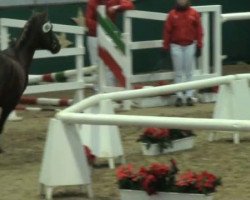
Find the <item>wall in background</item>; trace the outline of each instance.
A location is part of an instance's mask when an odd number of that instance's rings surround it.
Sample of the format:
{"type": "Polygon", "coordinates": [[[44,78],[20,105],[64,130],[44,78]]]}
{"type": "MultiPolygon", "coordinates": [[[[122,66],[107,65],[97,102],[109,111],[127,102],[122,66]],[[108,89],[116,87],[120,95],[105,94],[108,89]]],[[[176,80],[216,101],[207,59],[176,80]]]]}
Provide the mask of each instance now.
{"type": "MultiPolygon", "coordinates": [[[[238,61],[250,62],[250,21],[236,22],[238,23],[228,22],[223,25],[223,54],[229,56],[225,63],[226,64],[236,63],[238,61]]],[[[161,61],[160,49],[156,49],[154,50],[148,50],[138,51],[134,53],[135,57],[134,62],[134,69],[135,73],[141,73],[145,71],[161,70],[162,69],[170,68],[170,57],[165,61],[161,61]]],[[[163,23],[159,22],[139,20],[135,20],[134,25],[134,39],[137,40],[158,39],[162,37],[162,29],[163,23]]],[[[75,5],[51,6],[49,8],[50,17],[52,22],[73,25],[71,18],[76,16],[79,9],[81,7],[84,11],[85,5],[79,4],[73,4],[75,5]]],[[[54,59],[43,61],[45,60],[34,61],[31,71],[33,73],[43,73],[55,71],[59,71],[72,68],[73,64],[73,58],[62,58],[58,59],[54,59]]],[[[193,5],[208,5],[219,4],[223,6],[223,13],[234,12],[240,12],[249,11],[250,5],[250,0],[242,0],[239,2],[234,2],[231,0],[193,0],[193,5]]],[[[136,0],[135,2],[137,10],[143,10],[159,12],[168,12],[174,5],[175,0],[136,0]]],[[[22,8],[0,9],[0,17],[5,17],[21,19],[28,19],[34,10],[37,11],[47,9],[47,7],[30,7],[26,8],[22,8]]],[[[13,37],[17,37],[20,33],[20,29],[19,31],[12,31],[11,33],[13,37]]],[[[120,28],[122,27],[121,16],[119,16],[118,24],[120,28]]],[[[68,35],[68,39],[74,42],[74,39],[68,35]]],[[[86,63],[88,64],[88,59],[86,59],[86,63]]]]}

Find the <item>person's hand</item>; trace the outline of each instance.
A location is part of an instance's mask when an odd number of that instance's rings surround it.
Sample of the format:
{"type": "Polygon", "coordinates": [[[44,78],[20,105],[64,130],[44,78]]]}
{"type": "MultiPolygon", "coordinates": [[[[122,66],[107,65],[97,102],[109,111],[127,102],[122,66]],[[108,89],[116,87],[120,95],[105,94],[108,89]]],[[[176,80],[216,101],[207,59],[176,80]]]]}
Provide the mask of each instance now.
{"type": "Polygon", "coordinates": [[[196,49],[196,53],[195,55],[198,59],[201,55],[201,48],[197,47],[196,49]]]}
{"type": "Polygon", "coordinates": [[[120,5],[115,5],[117,6],[113,6],[108,9],[108,11],[110,14],[114,14],[120,7],[120,5]]]}

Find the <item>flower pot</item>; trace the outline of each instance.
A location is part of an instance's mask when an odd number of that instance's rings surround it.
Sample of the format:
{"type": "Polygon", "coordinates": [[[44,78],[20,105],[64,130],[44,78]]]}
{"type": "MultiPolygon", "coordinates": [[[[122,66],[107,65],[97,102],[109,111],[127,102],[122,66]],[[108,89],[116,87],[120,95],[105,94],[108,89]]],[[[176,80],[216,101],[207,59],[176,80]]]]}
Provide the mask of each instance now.
{"type": "Polygon", "coordinates": [[[217,93],[209,92],[211,93],[201,93],[199,96],[200,102],[203,103],[213,103],[217,101],[217,93]]]}
{"type": "Polygon", "coordinates": [[[147,144],[145,143],[141,143],[141,147],[143,155],[150,156],[155,156],[161,154],[159,149],[158,144],[151,144],[150,148],[147,148],[147,144]]]}
{"type": "Polygon", "coordinates": [[[171,193],[159,192],[158,194],[149,196],[145,191],[131,190],[120,190],[121,200],[213,200],[213,195],[196,194],[180,193],[171,193]]]}
{"type": "MultiPolygon", "coordinates": [[[[187,137],[182,139],[176,140],[172,142],[172,146],[164,150],[162,153],[165,154],[173,152],[185,150],[193,148],[195,139],[195,137],[187,137]]],[[[151,144],[150,148],[148,150],[147,145],[148,144],[142,143],[141,144],[143,155],[152,156],[158,155],[161,154],[158,144],[151,144]]]]}
{"type": "Polygon", "coordinates": [[[138,98],[133,100],[134,106],[140,108],[147,108],[160,107],[170,105],[169,100],[167,97],[157,96],[158,97],[142,98],[138,98]]]}

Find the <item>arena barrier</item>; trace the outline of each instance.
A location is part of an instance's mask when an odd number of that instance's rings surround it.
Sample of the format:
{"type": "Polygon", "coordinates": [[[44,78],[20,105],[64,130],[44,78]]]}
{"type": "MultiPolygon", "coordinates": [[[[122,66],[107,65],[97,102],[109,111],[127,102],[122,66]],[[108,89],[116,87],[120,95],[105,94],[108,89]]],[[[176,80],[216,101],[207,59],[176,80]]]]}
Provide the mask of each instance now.
{"type": "MultiPolygon", "coordinates": [[[[132,90],[99,94],[88,98],[67,108],[56,115],[56,119],[51,119],[45,149],[40,176],[40,180],[45,180],[49,179],[53,180],[56,184],[46,185],[49,181],[44,181],[49,195],[55,186],[64,185],[77,185],[79,179],[86,180],[84,176],[75,176],[81,173],[83,163],[87,161],[82,158],[82,143],[80,142],[79,133],[83,134],[87,134],[91,129],[87,127],[87,129],[79,129],[79,124],[82,124],[83,127],[87,125],[94,128],[101,127],[99,136],[106,145],[106,152],[114,152],[118,150],[123,153],[119,130],[110,128],[120,126],[130,126],[151,127],[204,130],[219,131],[234,131],[234,141],[239,144],[239,131],[250,131],[250,107],[244,106],[249,102],[250,96],[249,84],[250,78],[250,74],[244,74],[240,75],[234,75],[212,78],[204,80],[199,80],[190,82],[137,90],[132,90]],[[116,115],[113,110],[112,101],[119,101],[137,98],[151,97],[185,90],[192,89],[201,89],[215,86],[220,85],[219,96],[214,111],[214,119],[206,119],[171,117],[141,116],[133,115],[116,115]],[[67,171],[67,177],[70,181],[63,179],[62,183],[62,173],[59,173],[67,171]],[[111,129],[113,134],[114,138],[109,138],[111,129]],[[64,157],[62,156],[62,148],[64,157]]],[[[95,137],[95,140],[99,139],[95,137]]]]}
{"type": "Polygon", "coordinates": [[[17,105],[16,108],[16,110],[21,111],[30,111],[35,112],[46,111],[55,112],[59,111],[59,109],[53,108],[48,108],[34,107],[19,105],[17,105]]]}
{"type": "MultiPolygon", "coordinates": [[[[73,80],[74,80],[77,71],[75,70],[67,70],[65,71],[59,72],[41,75],[29,75],[29,85],[37,85],[51,83],[58,82],[62,83],[63,82],[69,82],[73,80]]],[[[20,103],[22,104],[35,105],[56,106],[69,106],[73,103],[73,99],[64,99],[46,98],[27,96],[23,96],[21,99],[20,103]]],[[[91,67],[86,67],[82,68],[83,74],[84,74],[85,86],[87,88],[93,88],[93,84],[97,84],[98,80],[98,77],[97,72],[98,68],[95,66],[89,66],[91,67]]],[[[19,105],[16,110],[38,111],[40,110],[42,111],[46,110],[47,112],[49,109],[37,107],[38,108],[30,107],[24,107],[19,105]]],[[[50,109],[51,110],[57,110],[55,109],[50,109]]]]}
{"type": "Polygon", "coordinates": [[[249,20],[250,18],[250,12],[241,12],[237,13],[230,13],[222,14],[222,22],[235,21],[249,20]]]}
{"type": "MultiPolygon", "coordinates": [[[[67,70],[65,71],[57,72],[48,74],[40,75],[29,75],[29,85],[31,85],[52,82],[66,82],[71,79],[76,77],[77,71],[78,70],[67,70]]],[[[97,72],[98,70],[97,66],[92,66],[88,67],[84,67],[82,68],[82,72],[84,76],[84,81],[85,79],[86,83],[96,83],[98,78],[97,76],[97,72]]]]}
{"type": "Polygon", "coordinates": [[[0,1],[0,7],[3,8],[15,7],[26,6],[44,6],[55,5],[72,4],[77,3],[75,4],[81,3],[85,3],[88,1],[86,0],[48,0],[50,1],[46,0],[13,0],[9,1],[0,1]]]}
{"type": "Polygon", "coordinates": [[[45,98],[33,97],[27,96],[23,96],[20,101],[21,104],[34,105],[39,105],[54,106],[63,107],[67,107],[73,104],[73,99],[59,99],[45,98]]]}
{"type": "MultiPolygon", "coordinates": [[[[55,82],[69,82],[71,81],[75,78],[77,70],[67,70],[65,71],[59,72],[41,75],[29,75],[29,85],[37,85],[55,82]]],[[[47,98],[27,96],[23,96],[20,101],[20,104],[48,106],[68,106],[72,105],[73,101],[73,99],[63,99],[47,98]]],[[[98,77],[97,72],[98,68],[95,66],[89,66],[91,67],[86,67],[82,68],[83,73],[84,75],[84,79],[86,83],[85,86],[87,88],[93,88],[93,84],[96,84],[98,81],[98,77]]],[[[16,109],[16,110],[37,111],[41,110],[42,111],[56,110],[57,109],[52,109],[36,107],[26,107],[19,105],[16,109]]]]}

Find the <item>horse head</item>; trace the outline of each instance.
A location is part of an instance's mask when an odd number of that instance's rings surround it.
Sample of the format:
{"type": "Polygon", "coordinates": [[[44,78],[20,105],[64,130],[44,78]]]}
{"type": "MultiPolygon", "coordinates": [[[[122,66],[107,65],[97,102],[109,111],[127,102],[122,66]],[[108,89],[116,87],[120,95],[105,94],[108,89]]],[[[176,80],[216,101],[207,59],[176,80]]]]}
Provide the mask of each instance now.
{"type": "Polygon", "coordinates": [[[36,31],[33,32],[37,35],[38,41],[37,39],[37,43],[38,47],[36,48],[40,49],[49,50],[51,53],[55,54],[59,52],[61,48],[61,47],[57,38],[53,31],[53,26],[49,20],[47,11],[42,13],[38,13],[36,14],[32,17],[35,23],[33,23],[36,27],[36,31]]]}

